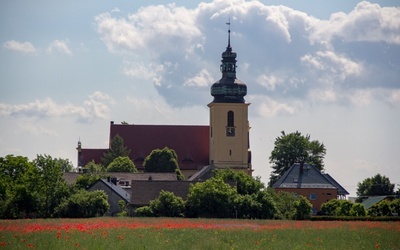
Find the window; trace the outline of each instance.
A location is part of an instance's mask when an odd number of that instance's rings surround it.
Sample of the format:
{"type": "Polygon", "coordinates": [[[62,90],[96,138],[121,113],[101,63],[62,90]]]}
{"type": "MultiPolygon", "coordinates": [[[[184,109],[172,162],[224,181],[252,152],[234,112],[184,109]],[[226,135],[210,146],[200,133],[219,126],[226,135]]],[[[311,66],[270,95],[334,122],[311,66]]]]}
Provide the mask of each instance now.
{"type": "Polygon", "coordinates": [[[317,194],[313,193],[312,192],[309,196],[309,199],[312,200],[316,200],[317,198],[317,194]]]}
{"type": "Polygon", "coordinates": [[[230,127],[234,127],[234,113],[233,111],[229,111],[227,115],[227,126],[230,127]]]}

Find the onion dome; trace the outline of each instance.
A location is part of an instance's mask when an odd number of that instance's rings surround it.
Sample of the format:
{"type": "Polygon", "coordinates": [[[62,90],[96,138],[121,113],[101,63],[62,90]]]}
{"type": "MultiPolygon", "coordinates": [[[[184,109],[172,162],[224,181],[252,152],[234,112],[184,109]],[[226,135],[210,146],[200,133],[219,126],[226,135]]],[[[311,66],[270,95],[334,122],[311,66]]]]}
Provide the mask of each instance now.
{"type": "MultiPolygon", "coordinates": [[[[247,93],[247,86],[242,82],[236,78],[236,53],[232,51],[232,48],[230,44],[230,28],[228,31],[228,45],[226,49],[222,54],[222,58],[221,63],[220,70],[222,73],[222,78],[211,86],[211,94],[214,98],[213,103],[245,103],[244,97],[247,93]]],[[[226,23],[229,25],[231,23],[226,23]]]]}

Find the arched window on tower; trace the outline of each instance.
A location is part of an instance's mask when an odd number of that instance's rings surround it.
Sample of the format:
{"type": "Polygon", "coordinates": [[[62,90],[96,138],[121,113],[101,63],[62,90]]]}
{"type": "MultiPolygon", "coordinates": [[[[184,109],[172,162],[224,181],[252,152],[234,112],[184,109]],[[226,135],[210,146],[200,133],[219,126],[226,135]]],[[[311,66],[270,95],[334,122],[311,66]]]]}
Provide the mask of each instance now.
{"type": "Polygon", "coordinates": [[[227,117],[227,126],[230,127],[234,127],[234,113],[233,111],[229,111],[227,117]]]}

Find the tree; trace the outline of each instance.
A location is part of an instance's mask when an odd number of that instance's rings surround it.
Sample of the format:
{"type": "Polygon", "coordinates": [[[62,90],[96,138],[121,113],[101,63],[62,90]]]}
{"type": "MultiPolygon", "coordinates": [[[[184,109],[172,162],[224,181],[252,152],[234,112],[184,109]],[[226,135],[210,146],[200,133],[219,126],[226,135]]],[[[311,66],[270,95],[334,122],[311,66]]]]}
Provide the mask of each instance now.
{"type": "Polygon", "coordinates": [[[215,178],[211,178],[204,182],[199,182],[194,185],[190,185],[189,191],[186,202],[186,215],[189,217],[202,217],[225,218],[234,217],[234,201],[237,194],[236,189],[232,187],[221,179],[215,178]]]}
{"type": "Polygon", "coordinates": [[[293,133],[287,134],[282,130],[282,135],[276,138],[274,145],[275,145],[273,150],[269,158],[273,170],[270,176],[270,180],[269,184],[270,186],[278,180],[294,163],[298,162],[302,162],[310,164],[314,166],[321,171],[324,169],[324,165],[323,160],[326,153],[326,149],[323,143],[316,140],[312,141],[310,139],[310,135],[305,136],[297,131],[293,133]]]}
{"type": "Polygon", "coordinates": [[[123,138],[119,135],[118,134],[111,140],[110,145],[110,147],[107,152],[103,155],[102,159],[101,159],[103,166],[107,166],[115,159],[120,156],[129,156],[130,152],[130,151],[125,145],[124,147],[124,142],[123,138]]]}
{"type": "Polygon", "coordinates": [[[275,217],[277,213],[277,210],[276,205],[271,194],[266,190],[262,190],[256,194],[256,199],[261,205],[261,209],[256,216],[256,218],[263,219],[271,219],[275,217]]]}
{"type": "Polygon", "coordinates": [[[27,157],[10,155],[4,157],[0,157],[0,218],[24,218],[32,216],[39,211],[39,206],[40,201],[38,193],[34,184],[37,182],[37,172],[34,165],[29,161],[27,157]]]}
{"type": "Polygon", "coordinates": [[[75,182],[75,187],[79,189],[86,189],[96,182],[96,181],[100,179],[100,176],[96,174],[90,174],[86,173],[78,176],[75,182]]]}
{"type": "Polygon", "coordinates": [[[88,162],[84,167],[87,171],[87,172],[92,173],[100,173],[104,172],[104,167],[100,164],[96,164],[93,159],[92,161],[88,162]]]}
{"type": "Polygon", "coordinates": [[[37,169],[38,175],[38,179],[33,183],[37,186],[39,194],[42,200],[42,216],[47,217],[52,216],[54,210],[61,202],[65,198],[70,196],[70,191],[66,182],[62,176],[62,167],[65,161],[58,159],[52,158],[51,156],[45,155],[37,155],[36,159],[33,162],[37,169]]]}
{"type": "Polygon", "coordinates": [[[237,185],[237,190],[238,194],[244,195],[249,194],[249,195],[257,193],[263,188],[264,188],[264,184],[261,181],[259,177],[253,178],[252,176],[248,175],[242,171],[234,171],[230,169],[226,169],[222,170],[217,168],[214,172],[214,176],[215,178],[219,178],[225,181],[236,181],[237,185]]]}
{"type": "Polygon", "coordinates": [[[86,218],[99,216],[103,216],[108,210],[110,206],[107,200],[108,199],[107,195],[104,191],[100,190],[92,191],[90,192],[82,189],[77,192],[64,201],[56,208],[55,215],[59,217],[78,218],[86,218]]]}
{"type": "Polygon", "coordinates": [[[107,166],[107,172],[138,172],[134,164],[130,158],[126,156],[124,157],[120,156],[116,158],[107,166]]]}
{"type": "Polygon", "coordinates": [[[393,195],[394,193],[394,184],[391,184],[389,178],[385,176],[381,176],[380,174],[376,174],[375,176],[366,179],[361,182],[358,183],[357,188],[357,196],[359,197],[366,196],[387,195],[393,195]]]}
{"type": "Polygon", "coordinates": [[[170,148],[166,147],[162,149],[156,149],[151,152],[145,159],[143,164],[145,169],[145,172],[166,172],[173,173],[178,169],[179,169],[178,161],[178,157],[176,153],[173,149],[168,149],[170,148]]]}
{"type": "Polygon", "coordinates": [[[296,194],[291,192],[287,192],[281,191],[277,193],[274,189],[270,188],[266,189],[270,192],[276,204],[278,214],[275,216],[279,218],[289,219],[293,219],[295,218],[296,210],[294,204],[294,202],[298,200],[299,196],[296,194]]]}
{"type": "Polygon", "coordinates": [[[56,158],[56,160],[60,166],[61,173],[62,172],[72,172],[73,168],[73,166],[72,162],[67,159],[58,158],[57,160],[56,158]]]}
{"type": "Polygon", "coordinates": [[[150,207],[154,216],[159,217],[183,217],[184,215],[185,207],[185,203],[181,197],[178,197],[174,195],[174,193],[167,191],[161,190],[159,197],[154,200],[150,201],[150,207]]]}
{"type": "Polygon", "coordinates": [[[364,216],[366,213],[364,205],[360,203],[353,203],[347,200],[343,200],[333,199],[327,202],[323,203],[321,207],[321,213],[325,215],[332,216],[364,216]]]}
{"type": "Polygon", "coordinates": [[[300,195],[298,201],[297,199],[294,203],[295,213],[294,218],[297,220],[303,220],[309,218],[311,213],[312,205],[305,197],[300,195]]]}

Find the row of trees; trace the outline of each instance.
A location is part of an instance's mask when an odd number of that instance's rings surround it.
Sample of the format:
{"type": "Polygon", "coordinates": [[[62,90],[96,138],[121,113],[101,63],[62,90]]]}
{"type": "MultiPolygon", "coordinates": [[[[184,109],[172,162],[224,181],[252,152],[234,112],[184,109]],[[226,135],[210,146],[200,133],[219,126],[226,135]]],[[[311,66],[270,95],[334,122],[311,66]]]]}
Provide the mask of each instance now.
{"type": "Polygon", "coordinates": [[[277,219],[281,218],[290,219],[304,219],[310,216],[312,206],[306,198],[285,192],[276,193],[270,188],[266,189],[259,178],[254,179],[243,172],[235,172],[231,170],[216,170],[214,177],[204,182],[200,182],[190,186],[186,201],[170,192],[161,191],[160,196],[156,199],[150,202],[149,206],[137,208],[135,212],[139,216],[199,217],[229,218],[266,219],[277,219]],[[236,187],[231,184],[236,183],[236,187]]]}
{"type": "MultiPolygon", "coordinates": [[[[130,151],[124,144],[123,138],[118,134],[111,140],[110,147],[101,159],[101,162],[97,164],[92,161],[84,167],[92,173],[109,172],[138,172],[137,168],[129,157],[130,151]]],[[[160,149],[154,149],[145,159],[143,164],[145,172],[153,172],[176,173],[178,180],[183,180],[184,177],[179,167],[177,154],[174,150],[167,147],[160,149]]]]}
{"type": "Polygon", "coordinates": [[[4,157],[0,157],[0,218],[37,218],[60,217],[64,216],[71,217],[89,217],[93,215],[103,215],[109,208],[106,195],[103,191],[89,192],[83,189],[78,185],[68,185],[63,178],[63,172],[72,171],[72,164],[67,160],[53,158],[47,155],[38,155],[33,161],[29,161],[27,157],[8,155],[4,157]]]}
{"type": "Polygon", "coordinates": [[[360,203],[353,203],[347,200],[340,200],[334,199],[322,204],[321,210],[321,214],[331,216],[387,216],[400,215],[400,198],[391,201],[387,200],[384,200],[378,203],[373,205],[367,210],[364,205],[360,203]]]}

